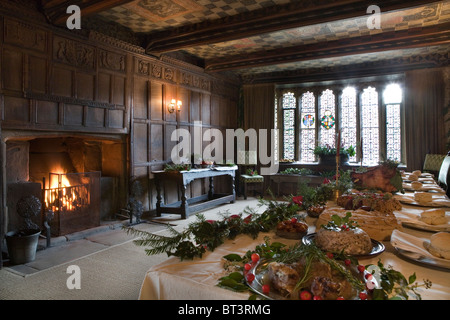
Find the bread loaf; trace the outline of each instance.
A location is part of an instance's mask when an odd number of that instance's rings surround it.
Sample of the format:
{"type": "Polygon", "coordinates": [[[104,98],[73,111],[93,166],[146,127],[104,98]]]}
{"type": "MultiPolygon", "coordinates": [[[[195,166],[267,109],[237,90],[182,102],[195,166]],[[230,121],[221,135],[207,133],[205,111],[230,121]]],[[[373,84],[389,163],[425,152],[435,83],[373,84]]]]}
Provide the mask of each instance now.
{"type": "Polygon", "coordinates": [[[411,183],[411,187],[415,190],[420,190],[423,186],[424,185],[420,182],[418,181],[414,181],[412,182],[411,183]]]}
{"type": "Polygon", "coordinates": [[[432,200],[432,195],[431,193],[423,192],[415,192],[414,197],[414,199],[418,202],[431,202],[432,200]]]}
{"type": "Polygon", "coordinates": [[[439,232],[435,234],[433,234],[430,238],[430,244],[428,249],[431,254],[437,257],[446,259],[450,260],[450,233],[444,232],[439,232]]]}
{"type": "Polygon", "coordinates": [[[431,225],[435,225],[446,224],[447,220],[445,216],[445,211],[442,209],[430,209],[422,212],[419,219],[421,221],[431,225]]]}
{"type": "Polygon", "coordinates": [[[380,241],[390,240],[391,235],[394,229],[402,230],[402,226],[393,213],[382,213],[378,211],[366,211],[362,209],[353,210],[349,210],[342,208],[327,208],[318,218],[316,225],[317,230],[321,228],[322,225],[326,225],[331,219],[332,214],[336,214],[342,217],[345,217],[347,211],[352,213],[351,220],[357,222],[360,228],[364,230],[372,239],[380,241]]]}
{"type": "Polygon", "coordinates": [[[408,178],[410,181],[417,181],[418,179],[418,175],[412,174],[410,174],[408,178]]]}

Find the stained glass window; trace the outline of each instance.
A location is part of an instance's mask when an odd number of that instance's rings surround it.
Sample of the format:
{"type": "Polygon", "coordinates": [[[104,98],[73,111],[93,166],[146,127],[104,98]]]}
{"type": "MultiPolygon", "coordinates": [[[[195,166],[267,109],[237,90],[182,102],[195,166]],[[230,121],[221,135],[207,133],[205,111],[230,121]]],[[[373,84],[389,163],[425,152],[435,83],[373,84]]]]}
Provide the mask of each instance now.
{"type": "MultiPolygon", "coordinates": [[[[346,148],[350,146],[357,147],[357,124],[356,117],[357,113],[356,98],[356,89],[352,87],[348,87],[343,90],[341,98],[341,112],[340,117],[341,139],[342,144],[346,148]]],[[[356,162],[356,156],[354,156],[349,159],[350,162],[356,162]]]]}
{"type": "Polygon", "coordinates": [[[378,93],[375,88],[368,86],[370,87],[364,89],[361,96],[361,127],[362,149],[362,165],[376,165],[379,161],[379,123],[378,100],[378,93]]]}
{"type": "Polygon", "coordinates": [[[279,149],[278,132],[278,99],[277,95],[275,95],[274,108],[274,130],[275,128],[274,135],[274,142],[273,140],[274,146],[274,157],[275,159],[279,159],[279,152],[278,147],[279,149]]]}
{"type": "Polygon", "coordinates": [[[388,85],[383,93],[383,99],[386,106],[386,155],[387,159],[388,159],[400,162],[401,160],[401,124],[400,105],[402,101],[402,90],[398,84],[392,84],[388,85]]]}
{"type": "Polygon", "coordinates": [[[335,96],[332,90],[326,89],[328,90],[323,91],[319,99],[319,116],[320,120],[319,143],[321,145],[328,145],[334,147],[335,145],[335,138],[336,134],[335,123],[335,96]]]}
{"type": "Polygon", "coordinates": [[[283,94],[282,102],[283,130],[283,158],[293,160],[295,157],[295,117],[296,99],[293,93],[290,92],[283,94]]]}
{"type": "Polygon", "coordinates": [[[315,110],[315,97],[313,93],[308,91],[302,94],[301,99],[301,107],[300,111],[301,121],[300,144],[300,160],[303,162],[314,162],[315,160],[314,150],[315,144],[316,113],[315,110]]]}

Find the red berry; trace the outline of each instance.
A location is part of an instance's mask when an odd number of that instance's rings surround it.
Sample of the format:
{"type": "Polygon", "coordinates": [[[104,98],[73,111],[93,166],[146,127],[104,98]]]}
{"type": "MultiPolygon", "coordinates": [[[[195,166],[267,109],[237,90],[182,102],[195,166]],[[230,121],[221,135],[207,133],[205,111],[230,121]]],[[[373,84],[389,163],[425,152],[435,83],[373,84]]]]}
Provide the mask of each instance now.
{"type": "Polygon", "coordinates": [[[244,265],[244,269],[247,271],[249,271],[252,267],[252,265],[248,263],[247,263],[244,265]]]}
{"type": "Polygon", "coordinates": [[[345,261],[345,265],[347,265],[347,266],[351,265],[351,260],[349,259],[345,259],[344,263],[345,261]]]}
{"type": "Polygon", "coordinates": [[[359,298],[362,300],[366,300],[367,298],[367,294],[363,292],[362,291],[359,295],[359,298]]]}
{"type": "Polygon", "coordinates": [[[368,273],[367,274],[366,273],[364,277],[366,278],[364,279],[371,280],[373,278],[372,274],[368,273]]]}
{"type": "Polygon", "coordinates": [[[294,216],[292,219],[291,217],[291,222],[294,223],[298,222],[297,221],[297,220],[294,216]]]}
{"type": "Polygon", "coordinates": [[[263,293],[264,293],[266,294],[270,292],[270,286],[266,284],[264,285],[262,285],[262,289],[263,293]]]}
{"type": "Polygon", "coordinates": [[[253,262],[255,263],[259,261],[260,257],[258,253],[253,253],[251,256],[252,263],[253,262]]]}
{"type": "Polygon", "coordinates": [[[312,295],[309,291],[303,290],[300,294],[300,299],[303,300],[310,300],[312,299],[312,295]]]}
{"type": "Polygon", "coordinates": [[[252,273],[248,273],[246,277],[246,278],[248,282],[252,282],[255,278],[255,275],[252,273]]]}
{"type": "Polygon", "coordinates": [[[328,252],[326,254],[328,258],[332,259],[334,257],[332,253],[328,252]]]}
{"type": "Polygon", "coordinates": [[[313,298],[313,300],[322,300],[321,296],[314,295],[313,298]]]}
{"type": "Polygon", "coordinates": [[[360,273],[363,273],[365,269],[366,268],[362,265],[358,265],[357,268],[360,273]]]}
{"type": "Polygon", "coordinates": [[[337,300],[345,300],[345,298],[341,296],[336,299],[337,300]]]}

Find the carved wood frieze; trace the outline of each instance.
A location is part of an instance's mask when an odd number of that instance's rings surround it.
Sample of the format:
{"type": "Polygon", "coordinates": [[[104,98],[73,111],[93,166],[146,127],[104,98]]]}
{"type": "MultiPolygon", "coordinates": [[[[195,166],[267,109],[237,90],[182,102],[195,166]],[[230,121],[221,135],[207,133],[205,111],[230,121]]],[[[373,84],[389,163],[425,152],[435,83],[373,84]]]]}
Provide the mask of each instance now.
{"type": "Polygon", "coordinates": [[[34,26],[21,22],[15,20],[5,19],[4,22],[4,42],[15,45],[34,50],[40,52],[47,52],[48,34],[43,30],[39,29],[34,26]]]}
{"type": "Polygon", "coordinates": [[[111,109],[123,109],[125,107],[114,104],[109,103],[90,100],[80,99],[74,98],[72,97],[60,96],[52,94],[38,93],[27,91],[24,92],[24,97],[30,99],[46,101],[59,102],[69,104],[85,106],[98,108],[111,109]]]}
{"type": "Polygon", "coordinates": [[[80,42],[57,36],[55,36],[53,42],[53,59],[58,62],[68,64],[82,69],[95,70],[95,59],[96,51],[94,47],[84,44],[80,42]]]}

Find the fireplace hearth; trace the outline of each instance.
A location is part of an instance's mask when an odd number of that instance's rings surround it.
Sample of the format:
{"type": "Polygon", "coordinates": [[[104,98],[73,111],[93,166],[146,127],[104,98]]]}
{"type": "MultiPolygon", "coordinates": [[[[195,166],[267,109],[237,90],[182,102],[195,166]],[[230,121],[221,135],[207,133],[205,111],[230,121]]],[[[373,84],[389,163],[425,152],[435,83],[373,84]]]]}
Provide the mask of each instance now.
{"type": "Polygon", "coordinates": [[[45,206],[45,210],[51,210],[53,213],[53,217],[50,222],[51,232],[53,236],[60,236],[79,231],[99,226],[100,222],[100,184],[101,172],[87,172],[85,173],[50,173],[48,181],[43,181],[44,190],[43,191],[43,197],[45,206]]]}
{"type": "Polygon", "coordinates": [[[36,222],[44,231],[46,218],[51,216],[50,224],[51,236],[61,236],[99,226],[102,220],[112,220],[124,205],[127,198],[126,159],[126,144],[121,137],[82,135],[78,134],[70,135],[54,135],[48,136],[37,133],[32,136],[29,131],[27,136],[18,136],[14,133],[8,133],[9,137],[6,141],[6,156],[7,204],[8,208],[7,217],[7,231],[16,230],[19,226],[19,221],[15,207],[18,199],[31,195],[38,196],[45,210],[36,222]],[[52,214],[48,214],[49,209],[52,214]]]}

